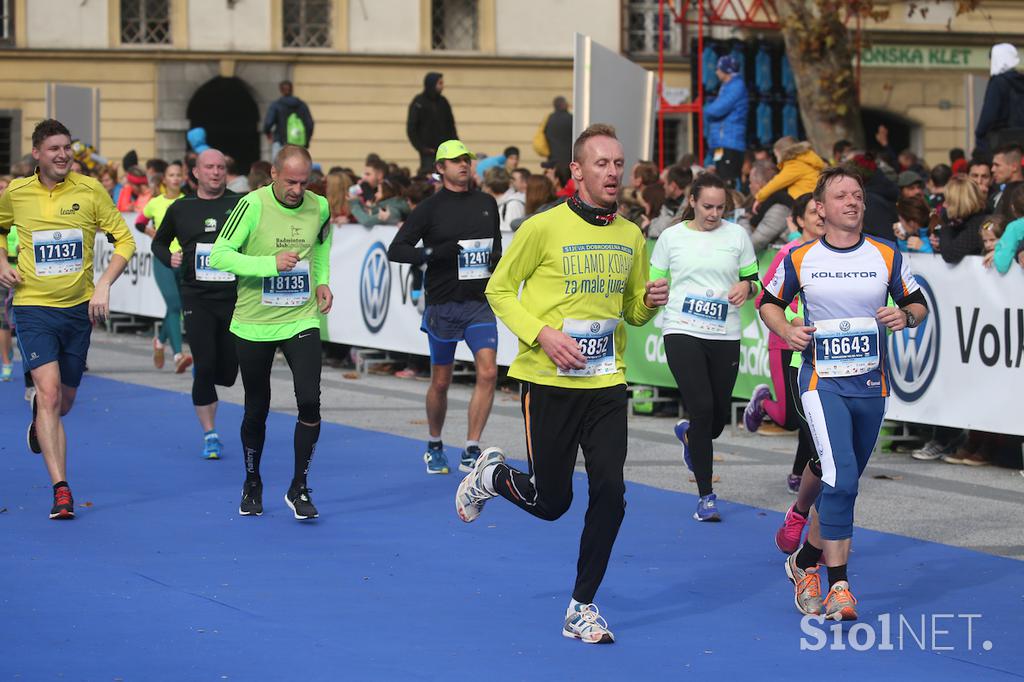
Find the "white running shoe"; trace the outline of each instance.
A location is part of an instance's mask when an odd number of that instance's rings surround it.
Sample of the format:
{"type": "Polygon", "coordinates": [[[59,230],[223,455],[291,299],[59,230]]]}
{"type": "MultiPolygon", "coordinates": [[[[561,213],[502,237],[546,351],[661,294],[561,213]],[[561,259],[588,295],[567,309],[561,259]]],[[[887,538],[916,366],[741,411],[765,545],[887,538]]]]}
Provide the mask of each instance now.
{"type": "Polygon", "coordinates": [[[476,460],[471,469],[459,485],[455,498],[456,511],[463,522],[470,523],[479,516],[486,501],[496,495],[489,492],[483,484],[483,473],[490,465],[502,463],[506,460],[502,449],[495,447],[485,449],[476,460]]]}
{"type": "Polygon", "coordinates": [[[592,604],[578,604],[574,610],[568,610],[562,633],[564,637],[578,639],[585,643],[596,644],[615,643],[614,635],[608,628],[607,621],[600,615],[597,605],[592,604]]]}
{"type": "Polygon", "coordinates": [[[912,458],[923,461],[932,461],[941,458],[944,454],[948,454],[947,447],[934,440],[929,442],[911,453],[912,458]]]}

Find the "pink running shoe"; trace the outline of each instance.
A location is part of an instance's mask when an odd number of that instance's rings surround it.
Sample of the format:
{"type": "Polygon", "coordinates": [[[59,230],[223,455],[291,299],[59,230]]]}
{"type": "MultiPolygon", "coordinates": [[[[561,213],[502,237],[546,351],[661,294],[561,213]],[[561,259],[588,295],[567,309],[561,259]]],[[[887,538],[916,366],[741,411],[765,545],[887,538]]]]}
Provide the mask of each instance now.
{"type": "Polygon", "coordinates": [[[795,504],[787,512],[782,525],[777,532],[775,538],[775,542],[778,548],[785,554],[791,554],[796,551],[800,545],[802,533],[808,519],[795,512],[795,504]]]}

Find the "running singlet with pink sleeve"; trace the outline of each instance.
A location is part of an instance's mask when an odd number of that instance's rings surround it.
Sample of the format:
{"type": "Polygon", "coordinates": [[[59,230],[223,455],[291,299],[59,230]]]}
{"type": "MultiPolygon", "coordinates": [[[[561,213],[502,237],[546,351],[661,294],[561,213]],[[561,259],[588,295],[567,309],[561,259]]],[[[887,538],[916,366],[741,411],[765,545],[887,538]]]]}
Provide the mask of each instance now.
{"type": "Polygon", "coordinates": [[[806,325],[816,327],[811,344],[803,351],[803,364],[800,374],[800,392],[822,390],[850,397],[886,397],[889,393],[886,350],[886,328],[875,319],[878,309],[887,305],[889,295],[900,308],[912,303],[924,303],[924,297],[907,263],[892,242],[863,235],[855,246],[844,249],[834,248],[821,239],[799,246],[789,253],[766,287],[762,304],[771,303],[784,308],[799,294],[803,303],[806,325]]]}

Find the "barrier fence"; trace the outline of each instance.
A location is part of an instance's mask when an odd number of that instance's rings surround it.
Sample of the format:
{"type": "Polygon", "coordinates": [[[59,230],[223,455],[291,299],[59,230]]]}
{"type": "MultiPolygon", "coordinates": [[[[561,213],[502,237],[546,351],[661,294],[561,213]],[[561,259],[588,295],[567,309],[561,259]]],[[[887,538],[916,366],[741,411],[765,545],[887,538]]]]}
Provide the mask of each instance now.
{"type": "MultiPolygon", "coordinates": [[[[1017,268],[1002,276],[983,267],[980,258],[968,258],[956,266],[949,265],[936,255],[910,255],[910,263],[923,288],[931,314],[919,328],[888,335],[892,395],[888,417],[902,421],[1024,435],[1024,421],[1019,416],[1013,391],[1024,382],[1024,270],[1017,268]]],[[[334,306],[326,321],[325,340],[356,346],[428,356],[426,335],[419,331],[421,310],[411,296],[412,266],[388,262],[386,250],[398,229],[393,226],[344,225],[335,229],[331,254],[331,287],[335,297],[334,306]]],[[[166,309],[154,280],[149,237],[136,231],[137,252],[111,292],[111,311],[156,318],[163,318],[166,309]]],[[[664,356],[659,316],[641,328],[627,327],[627,379],[630,383],[675,387],[664,356]]],[[[741,357],[734,397],[746,399],[758,383],[770,383],[766,330],[750,301],[741,308],[741,357]]],[[[517,353],[518,340],[499,320],[498,363],[508,366],[517,353]]],[[[113,249],[101,235],[96,240],[96,273],[105,268],[113,249]]],[[[460,343],[456,359],[473,360],[467,348],[460,343]]],[[[774,254],[769,251],[759,259],[763,274],[774,254]]],[[[506,249],[513,235],[505,232],[502,239],[506,249]]],[[[129,225],[134,224],[134,214],[125,214],[129,225]]]]}

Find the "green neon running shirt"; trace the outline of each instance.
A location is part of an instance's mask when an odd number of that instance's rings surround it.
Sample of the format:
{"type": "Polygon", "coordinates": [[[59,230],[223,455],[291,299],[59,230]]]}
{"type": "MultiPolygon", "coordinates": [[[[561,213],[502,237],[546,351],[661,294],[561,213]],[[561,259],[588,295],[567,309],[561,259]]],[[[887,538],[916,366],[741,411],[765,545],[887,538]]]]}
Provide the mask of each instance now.
{"type": "Polygon", "coordinates": [[[328,284],[331,238],[328,203],[324,198],[307,191],[298,207],[288,207],[279,202],[270,185],[249,193],[238,202],[213,246],[209,259],[211,267],[238,275],[238,296],[230,328],[231,332],[248,341],[278,341],[290,338],[303,331],[320,327],[322,316],[316,302],[316,287],[328,284]],[[278,273],[276,263],[276,254],[289,251],[298,253],[300,262],[291,272],[278,273]]]}

